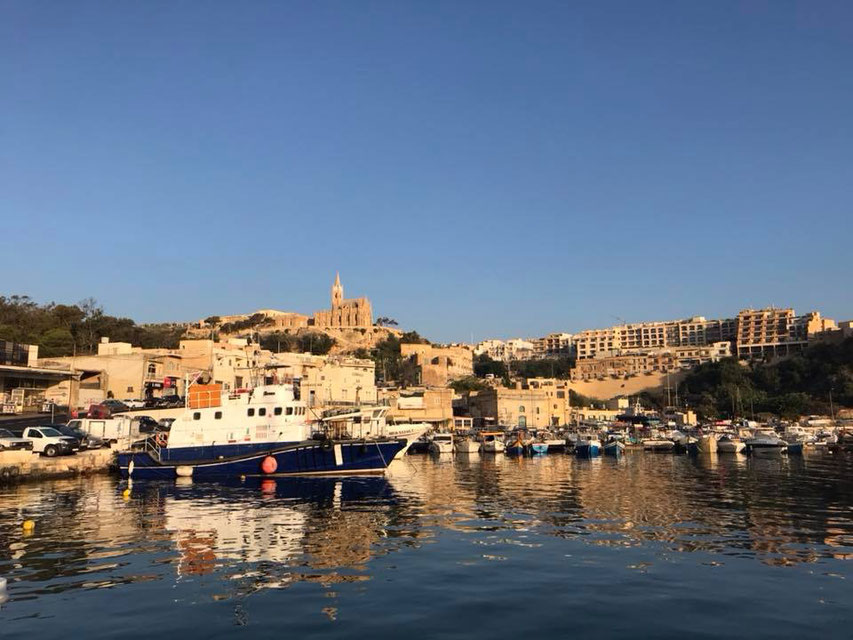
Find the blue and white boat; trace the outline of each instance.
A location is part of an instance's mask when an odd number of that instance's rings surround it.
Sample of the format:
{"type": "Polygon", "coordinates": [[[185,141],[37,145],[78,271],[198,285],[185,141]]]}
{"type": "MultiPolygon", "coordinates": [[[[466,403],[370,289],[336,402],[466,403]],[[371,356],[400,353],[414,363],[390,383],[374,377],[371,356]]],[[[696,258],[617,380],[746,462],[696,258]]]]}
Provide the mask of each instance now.
{"type": "Polygon", "coordinates": [[[221,397],[217,391],[213,397],[193,403],[193,391],[191,386],[188,407],[173,423],[169,433],[146,439],[140,446],[118,454],[118,465],[122,476],[136,479],[190,477],[197,479],[221,479],[231,477],[274,477],[296,475],[330,475],[381,474],[408,442],[403,438],[383,437],[355,439],[344,433],[318,433],[308,421],[308,407],[301,401],[298,382],[259,386],[250,391],[221,397]]]}
{"type": "Polygon", "coordinates": [[[619,458],[624,451],[625,445],[621,441],[615,440],[611,440],[604,445],[604,453],[605,455],[619,458]]]}
{"type": "Polygon", "coordinates": [[[583,436],[578,438],[575,447],[575,453],[577,457],[591,458],[599,456],[601,452],[601,443],[595,436],[583,436]]]}
{"type": "Polygon", "coordinates": [[[548,453],[549,447],[548,443],[544,442],[535,442],[530,443],[530,449],[531,455],[540,455],[548,453]]]}

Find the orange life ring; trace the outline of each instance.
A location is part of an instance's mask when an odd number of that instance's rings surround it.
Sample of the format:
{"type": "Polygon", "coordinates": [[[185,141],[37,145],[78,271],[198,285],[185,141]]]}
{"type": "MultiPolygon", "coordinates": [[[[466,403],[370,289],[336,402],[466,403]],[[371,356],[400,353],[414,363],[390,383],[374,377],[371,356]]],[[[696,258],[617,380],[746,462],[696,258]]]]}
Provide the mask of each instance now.
{"type": "Polygon", "coordinates": [[[162,447],[166,446],[168,439],[168,434],[164,432],[158,432],[155,437],[155,442],[158,446],[162,447]]]}

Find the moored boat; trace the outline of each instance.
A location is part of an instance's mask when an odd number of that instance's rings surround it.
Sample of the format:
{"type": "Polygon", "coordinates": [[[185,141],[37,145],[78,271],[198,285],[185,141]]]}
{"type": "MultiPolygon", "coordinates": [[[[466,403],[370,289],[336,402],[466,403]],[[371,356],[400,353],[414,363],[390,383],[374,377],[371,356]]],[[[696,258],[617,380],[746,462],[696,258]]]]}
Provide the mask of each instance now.
{"type": "Polygon", "coordinates": [[[429,447],[429,452],[433,454],[446,454],[453,453],[454,447],[454,443],[453,434],[449,433],[434,433],[431,439],[429,447]]]}
{"type": "Polygon", "coordinates": [[[595,436],[588,436],[584,438],[578,439],[575,446],[575,455],[578,457],[596,457],[600,455],[601,451],[601,443],[595,436]]]}
{"type": "Polygon", "coordinates": [[[539,455],[548,453],[549,445],[545,442],[534,441],[529,445],[530,451],[532,455],[539,455]]]}
{"type": "Polygon", "coordinates": [[[623,442],[615,440],[613,440],[604,444],[604,454],[608,456],[619,457],[623,454],[625,446],[623,442]]]}
{"type": "Polygon", "coordinates": [[[298,381],[259,386],[249,391],[233,393],[224,397],[217,385],[189,386],[186,410],[172,423],[169,433],[147,438],[135,447],[118,453],[118,466],[122,476],[136,479],[190,477],[197,479],[218,479],[240,477],[331,474],[335,475],[383,473],[391,461],[407,444],[406,440],[390,438],[353,438],[347,434],[319,433],[307,420],[307,406],[301,399],[298,381]]]}
{"type": "Polygon", "coordinates": [[[767,432],[757,432],[753,437],[745,440],[746,449],[748,453],[762,454],[779,454],[786,453],[788,446],[786,442],[780,438],[775,433],[767,432]]]}
{"type": "Polygon", "coordinates": [[[480,443],[469,437],[465,437],[461,438],[457,438],[454,444],[454,451],[458,454],[469,454],[478,453],[480,448],[480,443]]]}
{"type": "Polygon", "coordinates": [[[505,453],[505,445],[502,439],[503,436],[503,432],[482,432],[480,435],[481,442],[480,449],[481,453],[505,453]]]}
{"type": "Polygon", "coordinates": [[[745,443],[729,435],[722,435],[717,441],[717,449],[719,453],[741,453],[745,448],[745,443]]]}

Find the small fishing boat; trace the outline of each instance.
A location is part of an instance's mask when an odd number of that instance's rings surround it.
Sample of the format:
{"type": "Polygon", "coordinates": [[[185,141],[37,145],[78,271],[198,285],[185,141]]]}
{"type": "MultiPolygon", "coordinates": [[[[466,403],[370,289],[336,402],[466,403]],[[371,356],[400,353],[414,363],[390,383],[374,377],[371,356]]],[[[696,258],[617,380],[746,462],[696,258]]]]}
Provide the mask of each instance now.
{"type": "Polygon", "coordinates": [[[577,440],[575,447],[575,455],[578,457],[590,458],[599,456],[601,452],[601,442],[594,436],[585,436],[577,440]]]}
{"type": "Polygon", "coordinates": [[[525,449],[525,444],[519,436],[516,436],[508,441],[506,445],[505,452],[507,455],[518,456],[524,455],[525,449]]]}
{"type": "Polygon", "coordinates": [[[534,441],[529,445],[530,449],[531,455],[540,455],[548,453],[549,449],[549,445],[545,442],[534,441]]]}
{"type": "Polygon", "coordinates": [[[480,435],[480,449],[481,453],[493,454],[494,453],[505,453],[505,445],[502,439],[504,435],[503,432],[482,432],[480,435]]]}
{"type": "Polygon", "coordinates": [[[706,454],[716,453],[718,449],[718,445],[716,437],[712,434],[706,434],[699,436],[697,446],[698,452],[706,454]]]}
{"type": "Polygon", "coordinates": [[[616,440],[611,440],[604,445],[604,455],[620,458],[619,457],[623,454],[625,447],[624,443],[620,441],[616,440]]]}
{"type": "Polygon", "coordinates": [[[439,455],[452,453],[454,441],[452,433],[436,433],[432,436],[429,448],[430,453],[439,455]]]}
{"type": "Polygon", "coordinates": [[[469,437],[463,437],[456,440],[454,444],[454,451],[458,454],[469,454],[478,453],[480,448],[480,443],[469,437]]]}

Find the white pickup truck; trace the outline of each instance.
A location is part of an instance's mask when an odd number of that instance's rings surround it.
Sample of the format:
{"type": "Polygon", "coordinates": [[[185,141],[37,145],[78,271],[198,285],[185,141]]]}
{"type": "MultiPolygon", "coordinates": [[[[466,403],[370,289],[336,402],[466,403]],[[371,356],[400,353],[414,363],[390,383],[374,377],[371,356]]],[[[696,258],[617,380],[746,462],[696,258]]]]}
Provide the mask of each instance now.
{"type": "Polygon", "coordinates": [[[25,429],[22,435],[23,438],[29,440],[33,443],[33,452],[42,454],[49,457],[71,454],[75,452],[77,448],[77,443],[75,439],[65,436],[57,430],[51,427],[42,426],[40,427],[29,427],[25,429]]]}

